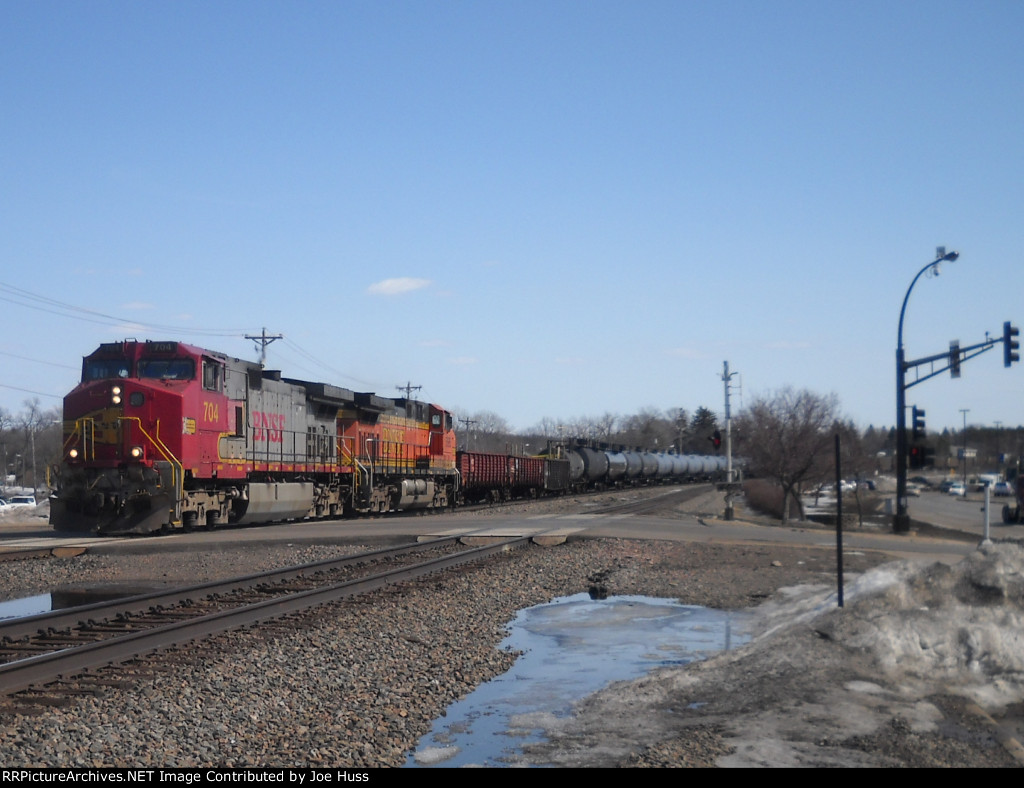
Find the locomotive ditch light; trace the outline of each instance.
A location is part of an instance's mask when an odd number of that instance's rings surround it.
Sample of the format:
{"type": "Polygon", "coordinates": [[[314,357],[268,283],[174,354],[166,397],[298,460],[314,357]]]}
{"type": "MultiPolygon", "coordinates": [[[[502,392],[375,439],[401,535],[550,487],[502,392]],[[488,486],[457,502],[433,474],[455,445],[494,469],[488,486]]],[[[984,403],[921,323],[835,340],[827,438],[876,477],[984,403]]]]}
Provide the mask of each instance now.
{"type": "Polygon", "coordinates": [[[111,403],[117,405],[121,403],[121,395],[122,391],[119,386],[114,386],[111,390],[111,403]]]}
{"type": "Polygon", "coordinates": [[[68,455],[70,459],[77,459],[78,455],[78,451],[77,448],[73,448],[69,451],[68,455]]]}
{"type": "Polygon", "coordinates": [[[135,446],[130,449],[130,454],[133,459],[138,459],[142,458],[143,454],[143,450],[141,446],[135,446]]]}

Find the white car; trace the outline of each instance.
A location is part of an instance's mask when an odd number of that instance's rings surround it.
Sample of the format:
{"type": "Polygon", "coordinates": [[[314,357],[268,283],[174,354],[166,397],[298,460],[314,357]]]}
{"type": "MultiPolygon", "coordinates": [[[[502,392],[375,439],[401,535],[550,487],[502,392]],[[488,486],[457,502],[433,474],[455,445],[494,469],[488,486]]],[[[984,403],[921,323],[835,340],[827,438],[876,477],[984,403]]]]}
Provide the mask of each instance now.
{"type": "Polygon", "coordinates": [[[956,496],[962,496],[966,495],[966,489],[965,485],[961,482],[956,482],[949,486],[948,494],[956,496]]]}
{"type": "Polygon", "coordinates": [[[37,505],[37,503],[34,496],[30,495],[19,495],[15,496],[11,496],[7,502],[8,506],[13,507],[27,507],[31,506],[33,507],[37,505]]]}
{"type": "Polygon", "coordinates": [[[993,490],[993,495],[999,497],[1013,496],[1014,492],[1013,488],[1010,482],[1000,481],[995,483],[993,490]]]}

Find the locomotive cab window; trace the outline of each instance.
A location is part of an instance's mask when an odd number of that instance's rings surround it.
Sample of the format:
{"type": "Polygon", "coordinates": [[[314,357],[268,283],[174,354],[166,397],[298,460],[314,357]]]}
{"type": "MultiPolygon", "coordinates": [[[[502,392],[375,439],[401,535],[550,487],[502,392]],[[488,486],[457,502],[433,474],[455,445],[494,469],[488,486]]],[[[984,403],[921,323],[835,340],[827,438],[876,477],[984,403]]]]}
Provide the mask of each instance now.
{"type": "Polygon", "coordinates": [[[128,359],[85,359],[82,377],[83,382],[116,378],[127,378],[130,373],[130,365],[128,359]]]}
{"type": "Polygon", "coordinates": [[[203,388],[210,391],[220,391],[222,383],[223,375],[222,366],[212,361],[204,359],[203,364],[203,388]]]}
{"type": "Polygon", "coordinates": [[[192,359],[141,359],[138,363],[138,377],[163,380],[192,380],[195,375],[195,367],[192,359]]]}

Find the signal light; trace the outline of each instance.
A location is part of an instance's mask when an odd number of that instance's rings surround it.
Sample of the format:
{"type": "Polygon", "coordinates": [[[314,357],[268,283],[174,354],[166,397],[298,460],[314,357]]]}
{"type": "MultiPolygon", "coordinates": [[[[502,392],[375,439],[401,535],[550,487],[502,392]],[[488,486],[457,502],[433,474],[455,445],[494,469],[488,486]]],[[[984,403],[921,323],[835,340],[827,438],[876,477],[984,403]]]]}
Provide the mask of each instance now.
{"type": "Polygon", "coordinates": [[[909,467],[912,469],[920,469],[924,467],[924,452],[923,447],[916,445],[910,447],[909,454],[909,467]]]}
{"type": "Polygon", "coordinates": [[[713,445],[716,450],[720,448],[722,441],[720,430],[716,430],[709,438],[713,445]]]}
{"type": "Polygon", "coordinates": [[[914,406],[912,408],[912,433],[914,442],[921,440],[925,434],[925,411],[914,406]]]}
{"type": "Polygon", "coordinates": [[[950,342],[949,360],[951,376],[953,378],[961,378],[961,362],[959,340],[954,340],[950,342]]]}
{"type": "Polygon", "coordinates": [[[1016,352],[1019,348],[1019,341],[1013,338],[1019,336],[1019,329],[1013,326],[1009,320],[1004,323],[1003,339],[1004,349],[1004,367],[1009,367],[1011,364],[1020,360],[1020,354],[1016,352]]]}

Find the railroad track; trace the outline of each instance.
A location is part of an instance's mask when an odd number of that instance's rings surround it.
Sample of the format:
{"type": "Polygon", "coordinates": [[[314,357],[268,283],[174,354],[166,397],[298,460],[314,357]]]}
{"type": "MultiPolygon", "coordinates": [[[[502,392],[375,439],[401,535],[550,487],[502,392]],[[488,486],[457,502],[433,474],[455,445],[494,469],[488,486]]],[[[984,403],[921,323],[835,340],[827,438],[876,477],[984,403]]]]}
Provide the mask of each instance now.
{"type": "MultiPolygon", "coordinates": [[[[148,654],[278,618],[304,614],[321,605],[460,566],[528,544],[530,537],[516,537],[485,546],[462,549],[454,537],[405,545],[227,580],[37,615],[0,624],[0,685],[0,697],[7,697],[6,712],[34,704],[53,705],[57,698],[81,693],[75,678],[86,672],[127,663],[148,654]],[[61,681],[63,689],[40,688],[61,681]],[[383,563],[390,567],[378,572],[383,563]]],[[[84,684],[122,681],[106,675],[89,677],[84,684]]]]}
{"type": "Polygon", "coordinates": [[[589,510],[589,514],[658,514],[679,504],[698,497],[713,489],[712,485],[704,484],[672,488],[660,494],[600,505],[589,510]]]}

